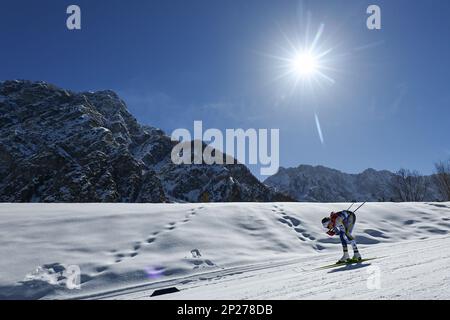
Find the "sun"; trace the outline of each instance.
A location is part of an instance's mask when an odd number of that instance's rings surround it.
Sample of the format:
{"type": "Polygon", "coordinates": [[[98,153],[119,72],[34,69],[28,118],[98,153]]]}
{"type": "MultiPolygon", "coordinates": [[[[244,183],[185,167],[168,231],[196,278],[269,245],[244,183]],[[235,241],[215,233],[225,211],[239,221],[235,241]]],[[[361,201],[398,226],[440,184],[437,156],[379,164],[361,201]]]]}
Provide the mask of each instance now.
{"type": "MultiPolygon", "coordinates": [[[[289,95],[301,97],[302,102],[307,101],[302,99],[314,98],[309,101],[315,101],[320,90],[326,87],[322,84],[334,85],[335,81],[331,76],[338,70],[334,67],[336,60],[333,47],[329,47],[330,43],[321,40],[325,25],[321,23],[317,31],[312,37],[309,33],[310,29],[310,22],[307,18],[307,25],[303,29],[305,34],[302,36],[298,34],[292,38],[281,32],[286,43],[278,46],[279,53],[268,55],[279,62],[276,66],[279,73],[274,80],[279,80],[285,78],[290,85],[290,91],[289,95]]],[[[321,144],[325,146],[325,141],[318,114],[316,110],[314,110],[315,123],[321,144]]]]}
{"type": "Polygon", "coordinates": [[[309,27],[305,29],[305,36],[290,38],[286,34],[282,33],[284,39],[286,43],[278,46],[280,53],[269,55],[280,62],[276,67],[279,73],[275,80],[286,78],[292,84],[291,89],[291,93],[295,93],[300,88],[299,92],[306,93],[314,93],[316,87],[322,88],[324,83],[333,85],[335,81],[328,73],[335,73],[336,69],[333,66],[334,59],[332,57],[333,48],[328,46],[325,42],[321,40],[325,25],[321,23],[316,33],[312,36],[308,33],[309,27]]]}
{"type": "Polygon", "coordinates": [[[319,61],[317,57],[313,53],[309,52],[303,52],[298,54],[292,59],[291,64],[292,71],[297,75],[301,77],[308,77],[314,75],[318,71],[319,67],[319,61]]]}

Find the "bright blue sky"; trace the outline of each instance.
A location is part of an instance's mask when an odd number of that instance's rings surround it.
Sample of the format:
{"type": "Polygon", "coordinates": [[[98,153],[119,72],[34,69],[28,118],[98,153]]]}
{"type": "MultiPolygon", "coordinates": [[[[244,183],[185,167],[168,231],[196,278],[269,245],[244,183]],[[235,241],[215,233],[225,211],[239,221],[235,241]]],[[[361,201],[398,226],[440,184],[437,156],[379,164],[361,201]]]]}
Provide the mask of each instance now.
{"type": "Polygon", "coordinates": [[[450,2],[446,0],[397,0],[393,1],[337,0],[304,1],[294,0],[147,0],[122,1],[116,0],[28,1],[17,0],[0,2],[0,79],[21,79],[44,80],[75,91],[109,89],[117,91],[140,122],[162,128],[169,133],[180,127],[192,130],[193,120],[203,120],[205,127],[228,128],[280,128],[280,160],[282,166],[296,166],[300,164],[321,164],[349,172],[357,172],[368,168],[396,170],[405,167],[431,174],[434,161],[450,157],[450,92],[449,88],[450,62],[450,2]],[[286,78],[275,80],[280,75],[279,61],[269,56],[280,54],[280,46],[287,46],[283,33],[293,40],[304,33],[306,11],[311,13],[311,27],[315,31],[322,22],[325,26],[320,45],[334,50],[328,55],[334,85],[323,84],[309,92],[299,89],[292,95],[292,83],[286,78]],[[68,31],[65,26],[66,6],[77,3],[82,9],[82,31],[68,31]],[[366,9],[369,4],[378,4],[382,10],[382,31],[369,31],[366,27],[366,9]],[[317,132],[314,117],[315,111],[319,116],[325,141],[322,146],[317,132]]]}

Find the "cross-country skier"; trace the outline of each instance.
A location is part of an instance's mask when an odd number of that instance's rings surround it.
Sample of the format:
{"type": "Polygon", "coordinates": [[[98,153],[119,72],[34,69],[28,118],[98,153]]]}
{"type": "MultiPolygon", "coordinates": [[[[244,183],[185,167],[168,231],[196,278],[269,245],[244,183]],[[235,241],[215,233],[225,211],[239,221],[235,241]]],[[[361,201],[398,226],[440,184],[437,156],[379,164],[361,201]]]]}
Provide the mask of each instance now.
{"type": "Polygon", "coordinates": [[[330,216],[323,219],[322,222],[323,227],[327,229],[327,234],[330,236],[339,235],[342,245],[344,254],[341,259],[339,259],[337,263],[341,263],[353,261],[359,261],[362,259],[357,247],[357,245],[354,236],[352,236],[352,231],[356,221],[356,216],[354,212],[346,210],[338,212],[332,212],[330,216]],[[352,247],[354,254],[352,259],[349,257],[347,244],[350,243],[352,247]]]}

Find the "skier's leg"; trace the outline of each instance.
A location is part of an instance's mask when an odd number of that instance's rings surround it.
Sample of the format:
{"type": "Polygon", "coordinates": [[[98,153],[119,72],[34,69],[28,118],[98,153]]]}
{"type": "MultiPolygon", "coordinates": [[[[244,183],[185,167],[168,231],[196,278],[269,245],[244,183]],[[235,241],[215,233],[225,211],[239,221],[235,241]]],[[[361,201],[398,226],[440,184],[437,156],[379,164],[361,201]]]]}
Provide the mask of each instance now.
{"type": "Polygon", "coordinates": [[[353,240],[349,243],[351,243],[354,254],[352,259],[355,260],[361,260],[361,256],[357,247],[356,241],[354,240],[353,240]]]}
{"type": "MultiPolygon", "coordinates": [[[[350,234],[346,234],[346,238],[347,238],[349,243],[351,244],[354,254],[353,259],[359,260],[361,257],[360,253],[359,252],[356,241],[352,235],[350,234]]],[[[346,246],[345,246],[348,253],[347,244],[346,242],[346,246]]]]}
{"type": "Polygon", "coordinates": [[[353,259],[356,260],[360,260],[361,258],[361,256],[357,247],[356,241],[354,237],[353,238],[352,233],[356,220],[356,216],[353,214],[352,213],[349,217],[349,221],[346,235],[352,247],[354,254],[353,259]]]}
{"type": "Polygon", "coordinates": [[[343,250],[343,254],[342,258],[338,260],[338,264],[339,263],[345,262],[350,259],[348,252],[347,239],[346,241],[345,236],[343,232],[342,231],[339,235],[340,237],[343,250]]]}

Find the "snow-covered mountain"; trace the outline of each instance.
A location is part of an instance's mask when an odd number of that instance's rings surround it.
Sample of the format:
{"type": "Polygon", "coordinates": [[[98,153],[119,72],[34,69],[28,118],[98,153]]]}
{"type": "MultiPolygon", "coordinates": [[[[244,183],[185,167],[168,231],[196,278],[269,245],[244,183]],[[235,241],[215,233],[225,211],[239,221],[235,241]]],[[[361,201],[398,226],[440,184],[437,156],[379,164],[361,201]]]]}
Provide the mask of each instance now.
{"type": "Polygon", "coordinates": [[[115,202],[224,201],[282,201],[291,199],[272,190],[257,180],[244,165],[175,165],[171,162],[170,153],[175,143],[162,131],[156,128],[140,125],[128,111],[124,102],[113,91],[88,92],[78,93],[62,89],[44,82],[18,81],[0,82],[0,202],[115,202]]]}
{"type": "MultiPolygon", "coordinates": [[[[279,191],[287,194],[299,201],[318,202],[370,201],[397,201],[399,200],[390,187],[394,173],[386,170],[380,171],[372,169],[368,169],[359,174],[349,174],[322,166],[301,165],[296,168],[283,168],[282,166],[276,174],[266,179],[264,183],[274,188],[279,191]]],[[[425,177],[428,181],[428,190],[423,201],[441,201],[441,195],[434,184],[431,176],[425,177]]]]}
{"type": "Polygon", "coordinates": [[[52,203],[0,204],[0,299],[48,299],[57,298],[116,299],[150,299],[154,290],[175,287],[181,292],[155,297],[165,299],[450,299],[450,293],[450,237],[450,203],[368,203],[358,211],[354,232],[362,257],[378,259],[347,267],[338,267],[326,270],[316,270],[321,266],[332,264],[343,254],[339,238],[327,236],[319,221],[331,212],[347,208],[349,203],[220,203],[198,204],[137,204],[123,203],[93,204],[56,204],[52,203]],[[67,286],[75,266],[79,268],[81,287],[76,289],[67,286]],[[367,286],[375,272],[380,278],[379,287],[367,286]]]}

